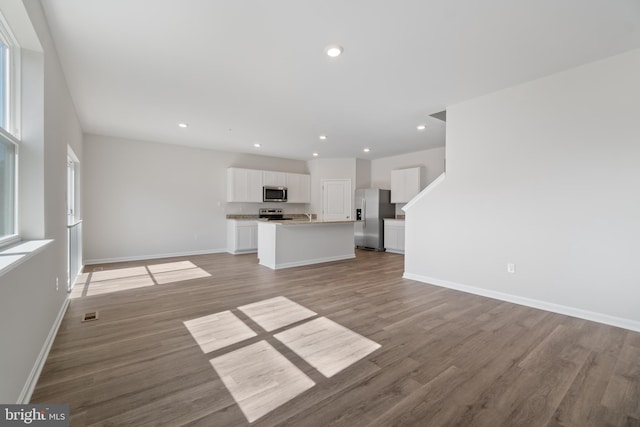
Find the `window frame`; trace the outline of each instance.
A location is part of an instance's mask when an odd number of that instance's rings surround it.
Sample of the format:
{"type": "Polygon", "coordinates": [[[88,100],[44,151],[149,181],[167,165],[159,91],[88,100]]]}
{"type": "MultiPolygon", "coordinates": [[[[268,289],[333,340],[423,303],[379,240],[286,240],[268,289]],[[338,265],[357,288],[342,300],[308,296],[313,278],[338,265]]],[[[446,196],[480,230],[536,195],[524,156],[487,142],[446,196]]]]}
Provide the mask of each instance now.
{"type": "Polygon", "coordinates": [[[4,67],[3,74],[4,99],[0,100],[4,105],[4,127],[0,126],[0,137],[4,143],[13,145],[13,180],[12,184],[13,190],[12,199],[8,204],[14,204],[11,207],[13,215],[13,228],[12,233],[5,235],[0,235],[0,247],[20,241],[19,224],[19,162],[20,140],[20,105],[21,69],[20,64],[21,48],[3,14],[0,11],[0,40],[6,48],[6,55],[3,62],[4,67]]]}
{"type": "Polygon", "coordinates": [[[20,46],[4,16],[0,12],[0,39],[7,49],[7,54],[5,64],[5,73],[7,82],[5,88],[5,125],[4,130],[11,135],[18,141],[20,140],[20,89],[21,85],[20,78],[21,74],[20,59],[21,55],[20,46]]]}
{"type": "Polygon", "coordinates": [[[20,238],[18,224],[18,189],[19,145],[15,138],[10,134],[0,127],[0,138],[6,143],[13,145],[14,150],[13,157],[13,172],[14,178],[12,183],[13,191],[13,195],[12,199],[13,205],[12,209],[13,211],[13,233],[2,236],[0,234],[0,247],[17,242],[20,238]]]}
{"type": "Polygon", "coordinates": [[[73,225],[77,222],[78,216],[76,210],[77,203],[76,188],[77,172],[76,167],[76,163],[69,153],[67,156],[67,192],[66,196],[67,208],[67,225],[73,225]]]}

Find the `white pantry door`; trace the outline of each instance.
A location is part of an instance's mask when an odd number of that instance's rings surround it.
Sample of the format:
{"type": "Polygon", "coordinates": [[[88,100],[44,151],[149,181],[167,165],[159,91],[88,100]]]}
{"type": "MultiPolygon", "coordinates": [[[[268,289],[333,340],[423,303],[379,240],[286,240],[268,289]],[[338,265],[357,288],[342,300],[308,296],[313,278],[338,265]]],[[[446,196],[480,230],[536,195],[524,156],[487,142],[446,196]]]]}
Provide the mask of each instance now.
{"type": "Polygon", "coordinates": [[[352,212],[351,209],[352,200],[351,179],[330,179],[321,181],[322,191],[322,216],[323,220],[350,220],[352,212]]]}

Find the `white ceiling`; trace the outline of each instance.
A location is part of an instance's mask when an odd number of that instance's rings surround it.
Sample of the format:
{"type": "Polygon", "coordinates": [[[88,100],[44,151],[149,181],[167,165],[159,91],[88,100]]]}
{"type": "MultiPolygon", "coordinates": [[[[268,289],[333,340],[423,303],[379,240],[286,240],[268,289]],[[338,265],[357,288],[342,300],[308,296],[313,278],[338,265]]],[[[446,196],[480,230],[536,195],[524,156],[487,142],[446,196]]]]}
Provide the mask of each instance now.
{"type": "Polygon", "coordinates": [[[349,157],[376,158],[444,145],[444,123],[428,116],[455,103],[622,52],[640,47],[640,1],[636,0],[321,0],[48,0],[42,1],[83,130],[87,133],[309,160],[315,150],[323,157],[349,157]],[[323,51],[331,42],[344,46],[344,55],[331,60],[323,51]],[[178,122],[188,122],[188,129],[177,128],[178,122]],[[415,129],[420,122],[428,125],[425,131],[415,129]],[[321,134],[329,135],[324,143],[317,138],[321,134]],[[362,153],[363,147],[371,147],[371,154],[362,153]]]}

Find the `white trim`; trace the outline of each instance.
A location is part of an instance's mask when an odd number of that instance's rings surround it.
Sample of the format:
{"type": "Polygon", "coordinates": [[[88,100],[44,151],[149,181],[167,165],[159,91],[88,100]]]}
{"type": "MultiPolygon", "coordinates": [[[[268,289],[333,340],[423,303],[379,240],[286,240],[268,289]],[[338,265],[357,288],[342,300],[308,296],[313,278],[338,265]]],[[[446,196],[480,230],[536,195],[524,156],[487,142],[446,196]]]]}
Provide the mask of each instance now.
{"type": "Polygon", "coordinates": [[[427,194],[440,184],[441,182],[445,180],[446,173],[444,172],[434,180],[424,189],[417,195],[401,208],[405,213],[416,203],[420,200],[427,194]]]}
{"type": "Polygon", "coordinates": [[[4,237],[0,242],[0,246],[8,245],[20,241],[19,228],[19,169],[19,155],[20,147],[19,142],[16,137],[0,126],[0,137],[7,141],[8,143],[13,145],[14,150],[13,159],[13,226],[14,230],[12,235],[4,237]]]}
{"type": "Polygon", "coordinates": [[[244,254],[257,253],[257,249],[246,249],[234,251],[228,249],[224,251],[232,255],[239,255],[244,254]]]}
{"type": "Polygon", "coordinates": [[[80,162],[77,156],[70,145],[67,145],[67,155],[71,158],[74,163],[80,163],[80,162]]]}
{"type": "Polygon", "coordinates": [[[45,363],[65,314],[70,302],[68,295],[62,305],[46,340],[43,345],[29,376],[18,398],[17,403],[20,404],[28,404],[30,400],[40,375],[45,363]]]}
{"type": "Polygon", "coordinates": [[[18,146],[20,145],[20,141],[17,137],[7,130],[1,127],[0,128],[0,134],[6,139],[17,147],[18,146]]]}
{"type": "Polygon", "coordinates": [[[22,55],[21,48],[17,43],[11,48],[11,62],[9,65],[11,68],[10,72],[14,74],[10,76],[9,99],[10,104],[8,111],[9,116],[7,122],[8,127],[17,140],[21,140],[22,133],[21,124],[22,100],[22,82],[21,55],[22,55]]]}
{"type": "Polygon", "coordinates": [[[13,235],[9,235],[2,238],[0,238],[0,249],[14,244],[20,242],[20,236],[17,234],[11,234],[13,235]]]}
{"type": "Polygon", "coordinates": [[[126,257],[111,258],[93,259],[85,260],[85,265],[89,265],[98,264],[118,262],[135,261],[139,261],[153,259],[170,258],[177,257],[212,254],[224,253],[228,252],[226,248],[222,249],[212,249],[208,250],[174,253],[161,254],[145,255],[126,257]]]}
{"type": "Polygon", "coordinates": [[[22,241],[15,245],[1,248],[0,251],[0,276],[1,276],[10,271],[40,252],[54,240],[34,240],[32,241],[22,241]]]}
{"type": "Polygon", "coordinates": [[[640,322],[633,320],[612,316],[605,314],[539,300],[504,293],[434,278],[405,272],[403,278],[473,294],[534,308],[556,313],[614,326],[638,332],[640,332],[640,322]]]}
{"type": "Polygon", "coordinates": [[[285,263],[281,263],[273,265],[267,265],[260,262],[259,264],[275,270],[315,264],[337,261],[356,258],[355,254],[348,254],[346,255],[340,255],[329,257],[289,262],[285,263]]]}
{"type": "Polygon", "coordinates": [[[385,252],[391,253],[404,255],[405,253],[405,251],[404,250],[389,248],[385,248],[385,252]]]}
{"type": "Polygon", "coordinates": [[[21,47],[13,32],[13,30],[1,12],[0,13],[0,38],[7,48],[9,54],[6,61],[6,71],[8,79],[6,90],[6,103],[5,107],[7,112],[6,122],[5,124],[7,132],[11,134],[18,140],[20,140],[21,131],[20,127],[21,99],[21,47]]]}
{"type": "Polygon", "coordinates": [[[77,220],[76,220],[72,223],[67,225],[67,227],[68,229],[76,226],[79,224],[80,224],[84,221],[81,219],[77,220]]]}
{"type": "Polygon", "coordinates": [[[69,225],[74,225],[82,221],[81,216],[82,216],[81,207],[82,202],[81,195],[81,171],[80,162],[70,145],[67,145],[67,187],[66,191],[67,195],[67,222],[69,222],[70,216],[73,223],[69,225]],[[70,166],[73,170],[73,182],[69,183],[69,170],[70,166]],[[71,201],[72,214],[69,213],[69,205],[71,201]]]}

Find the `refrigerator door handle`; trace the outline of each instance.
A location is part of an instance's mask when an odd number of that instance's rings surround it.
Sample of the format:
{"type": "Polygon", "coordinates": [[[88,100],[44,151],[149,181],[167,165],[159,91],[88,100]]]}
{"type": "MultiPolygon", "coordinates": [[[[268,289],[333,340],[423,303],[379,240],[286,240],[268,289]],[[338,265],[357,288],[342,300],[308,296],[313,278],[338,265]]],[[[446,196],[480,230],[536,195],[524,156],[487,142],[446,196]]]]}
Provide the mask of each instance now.
{"type": "Polygon", "coordinates": [[[363,229],[366,229],[366,199],[363,199],[362,202],[363,210],[362,208],[363,216],[363,229]]]}

